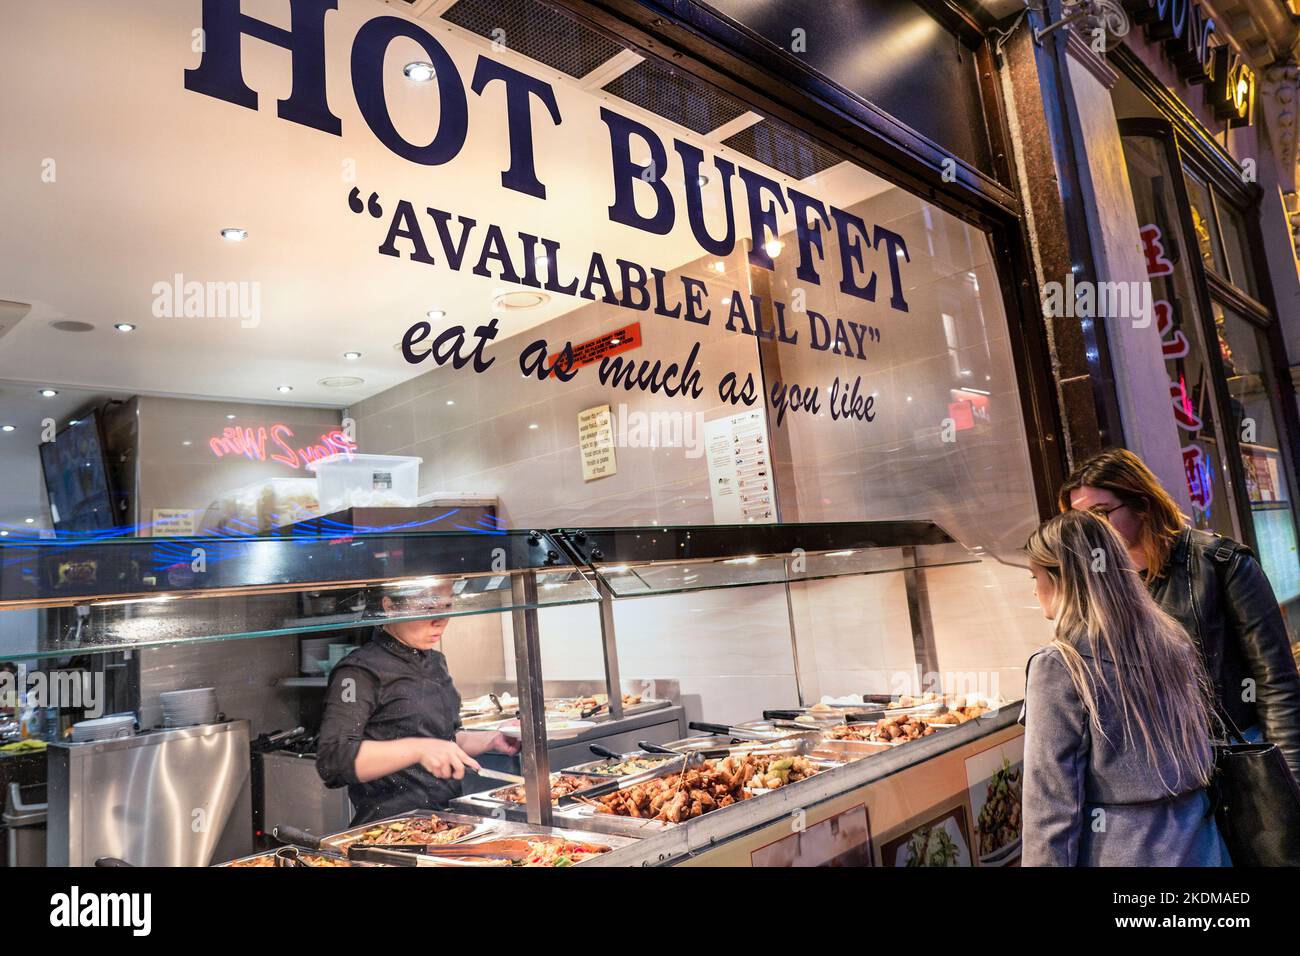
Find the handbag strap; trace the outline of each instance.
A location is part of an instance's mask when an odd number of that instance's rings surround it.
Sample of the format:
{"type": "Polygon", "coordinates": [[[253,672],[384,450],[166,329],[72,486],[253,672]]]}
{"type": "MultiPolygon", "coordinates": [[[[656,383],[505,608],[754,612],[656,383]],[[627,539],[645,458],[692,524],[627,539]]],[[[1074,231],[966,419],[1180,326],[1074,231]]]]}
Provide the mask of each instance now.
{"type": "MultiPolygon", "coordinates": [[[[1223,575],[1228,564],[1236,553],[1238,547],[1234,544],[1223,543],[1221,538],[1221,542],[1210,555],[1215,577],[1219,587],[1221,601],[1226,600],[1226,586],[1223,575]]],[[[1221,724],[1230,738],[1234,737],[1238,743],[1244,744],[1248,743],[1240,729],[1235,723],[1225,709],[1219,706],[1216,699],[1214,710],[1221,724]]],[[[1194,583],[1189,580],[1189,587],[1194,587],[1194,583]]]]}

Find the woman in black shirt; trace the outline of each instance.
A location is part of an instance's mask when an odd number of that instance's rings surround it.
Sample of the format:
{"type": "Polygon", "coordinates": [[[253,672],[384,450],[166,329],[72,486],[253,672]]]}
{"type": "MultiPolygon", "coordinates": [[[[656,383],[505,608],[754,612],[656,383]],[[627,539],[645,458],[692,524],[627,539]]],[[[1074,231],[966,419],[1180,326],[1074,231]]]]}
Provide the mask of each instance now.
{"type": "MultiPolygon", "coordinates": [[[[459,718],[460,698],[449,673],[444,655],[436,649],[450,620],[444,617],[428,620],[393,622],[376,629],[372,640],[342,660],[331,673],[320,734],[317,759],[318,772],[329,788],[347,786],[355,812],[353,826],[419,809],[443,809],[459,792],[466,769],[480,769],[475,757],[490,751],[518,753],[519,743],[497,732],[464,731],[459,718]]],[[[434,614],[451,606],[451,593],[440,593],[420,606],[434,614]]],[[[385,613],[396,613],[398,605],[387,595],[380,602],[385,613]]]]}

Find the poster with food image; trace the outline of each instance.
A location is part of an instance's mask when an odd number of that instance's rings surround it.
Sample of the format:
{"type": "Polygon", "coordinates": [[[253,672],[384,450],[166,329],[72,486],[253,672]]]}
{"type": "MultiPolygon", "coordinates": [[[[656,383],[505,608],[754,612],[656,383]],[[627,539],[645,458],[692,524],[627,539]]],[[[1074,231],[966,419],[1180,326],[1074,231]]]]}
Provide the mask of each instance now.
{"type": "Polygon", "coordinates": [[[922,824],[883,844],[881,861],[883,866],[910,868],[939,868],[972,867],[970,834],[965,807],[958,803],[922,824]]]}
{"type": "Polygon", "coordinates": [[[1024,737],[1017,737],[967,758],[965,764],[971,812],[974,820],[974,852],[979,866],[1017,865],[1020,859],[1021,839],[1021,811],[1024,737]]]}

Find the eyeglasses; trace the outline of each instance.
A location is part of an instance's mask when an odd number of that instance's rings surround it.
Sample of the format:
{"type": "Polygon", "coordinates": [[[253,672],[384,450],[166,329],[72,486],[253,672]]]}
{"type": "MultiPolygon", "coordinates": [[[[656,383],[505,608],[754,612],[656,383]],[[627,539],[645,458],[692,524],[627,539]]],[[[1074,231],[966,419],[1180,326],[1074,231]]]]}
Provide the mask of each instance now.
{"type": "Polygon", "coordinates": [[[1121,503],[1106,509],[1106,506],[1097,506],[1087,509],[1089,513],[1097,517],[1109,519],[1112,514],[1127,507],[1128,503],[1121,503]]]}

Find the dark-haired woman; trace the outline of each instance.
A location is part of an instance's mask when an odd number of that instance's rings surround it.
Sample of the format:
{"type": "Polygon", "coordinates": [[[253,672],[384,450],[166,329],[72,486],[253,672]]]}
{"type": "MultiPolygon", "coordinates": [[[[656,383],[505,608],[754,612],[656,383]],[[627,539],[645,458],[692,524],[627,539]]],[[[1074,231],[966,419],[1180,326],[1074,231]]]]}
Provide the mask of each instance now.
{"type": "Polygon", "coordinates": [[[1268,580],[1250,548],[1218,535],[1190,528],[1174,500],[1140,458],[1125,449],[1106,451],[1078,467],[1060,490],[1061,510],[1083,510],[1106,518],[1122,537],[1132,562],[1158,604],[1185,628],[1201,651],[1222,716],[1250,739],[1263,739],[1279,746],[1295,778],[1300,781],[1300,680],[1282,614],[1268,580]]]}
{"type": "MultiPolygon", "coordinates": [[[[355,826],[418,809],[445,809],[449,801],[460,794],[465,771],[480,769],[475,757],[487,752],[518,753],[518,742],[499,733],[464,731],[459,717],[460,697],[449,674],[445,656],[436,649],[450,620],[445,616],[419,620],[395,620],[376,630],[371,641],[344,658],[331,672],[319,740],[317,770],[328,787],[347,787],[355,813],[351,824],[355,826]]],[[[390,596],[382,597],[381,610],[395,617],[409,617],[424,613],[436,614],[452,607],[449,591],[398,603],[390,596]]]]}

